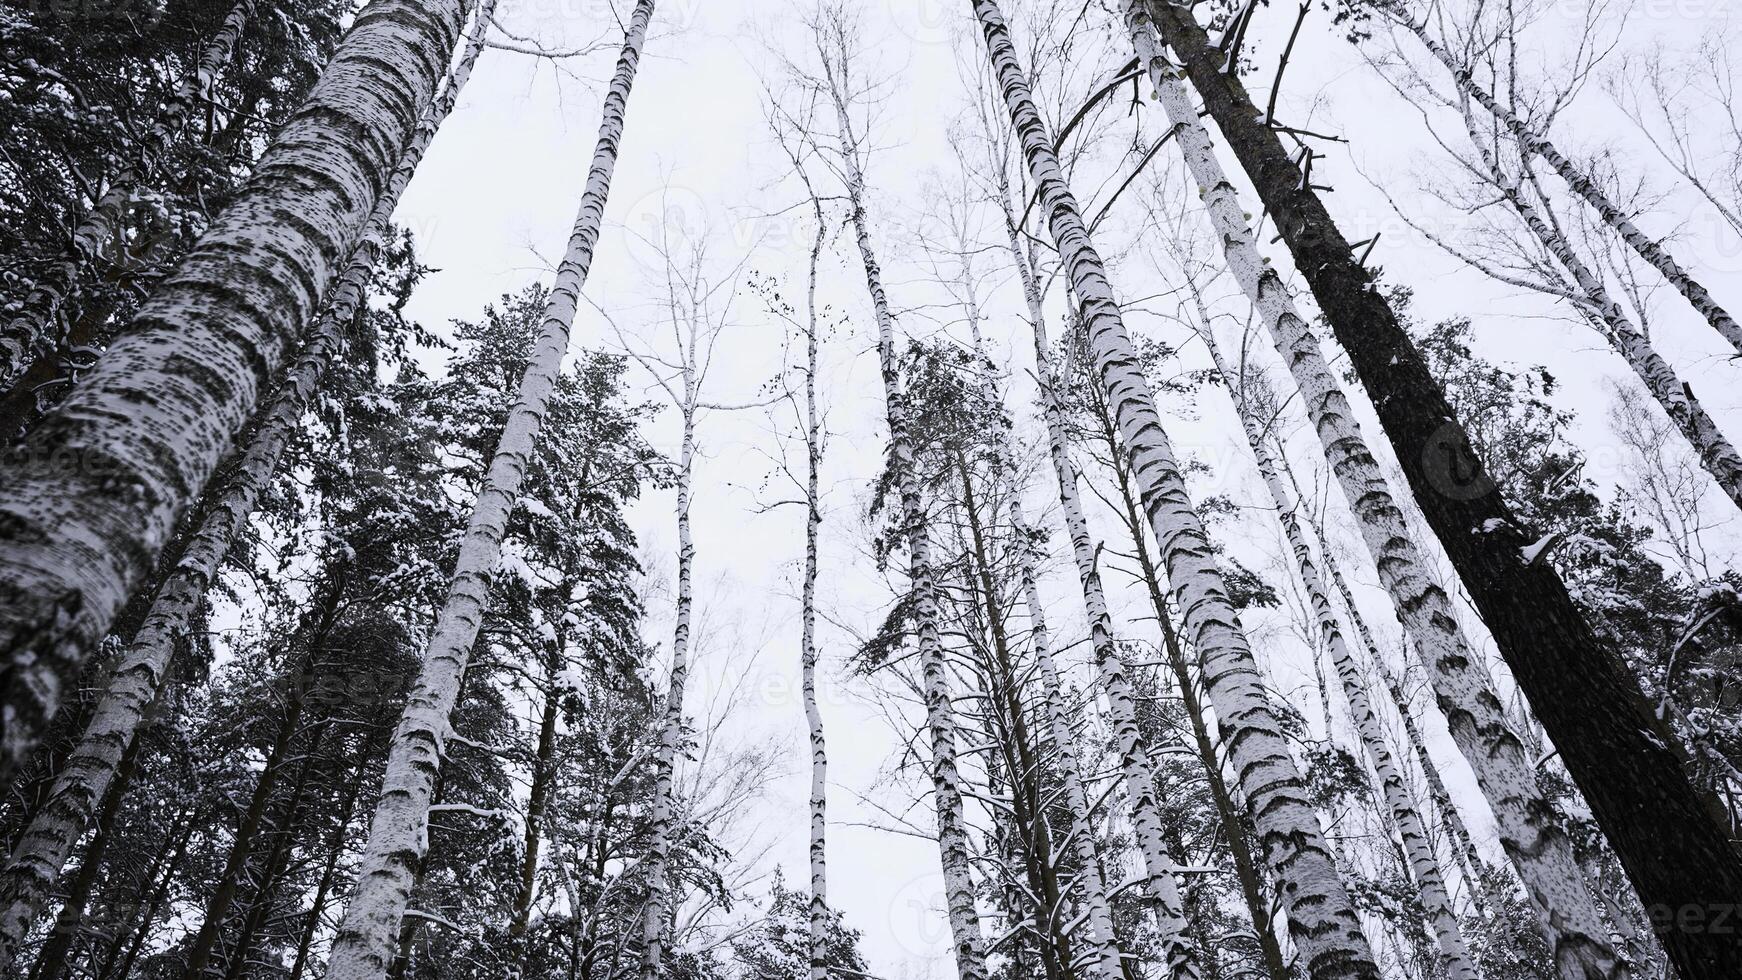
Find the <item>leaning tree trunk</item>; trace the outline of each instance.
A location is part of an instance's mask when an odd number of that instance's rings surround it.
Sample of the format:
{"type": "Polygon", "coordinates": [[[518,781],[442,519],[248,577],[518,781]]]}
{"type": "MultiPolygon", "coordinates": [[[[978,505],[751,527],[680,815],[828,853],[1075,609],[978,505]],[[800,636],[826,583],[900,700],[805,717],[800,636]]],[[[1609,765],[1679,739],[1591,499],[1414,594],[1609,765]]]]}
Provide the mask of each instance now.
{"type": "Polygon", "coordinates": [[[0,329],[0,393],[11,388],[34,360],[52,356],[60,340],[63,307],[78,283],[84,269],[120,231],[128,203],[141,185],[156,173],[158,157],[209,95],[220,73],[230,61],[259,0],[240,0],[230,11],[193,68],[162,107],[158,120],[132,147],[133,156],[108,178],[108,187],[74,230],[63,256],[31,290],[20,309],[0,329]]]}
{"type": "MultiPolygon", "coordinates": [[[[1495,814],[1503,847],[1515,865],[1552,937],[1554,958],[1563,977],[1576,980],[1625,976],[1554,811],[1538,787],[1533,760],[1508,725],[1485,667],[1462,631],[1448,595],[1439,586],[1418,546],[1311,327],[1298,313],[1280,275],[1263,261],[1231,184],[1216,158],[1209,137],[1175,68],[1161,57],[1143,0],[1127,0],[1127,21],[1139,60],[1145,65],[1203,201],[1230,269],[1265,326],[1301,392],[1305,408],[1346,497],[1400,620],[1416,639],[1417,650],[1454,739],[1465,756],[1495,814]]],[[[1453,948],[1443,946],[1452,960],[1469,960],[1460,936],[1453,948]]]]}
{"type": "Polygon", "coordinates": [[[451,585],[388,753],[387,767],[353,894],[337,932],[327,974],[330,980],[369,980],[380,975],[392,962],[395,935],[409,899],[416,867],[427,846],[428,808],[466,665],[480,627],[491,582],[500,561],[503,539],[568,342],[579,294],[592,262],[624,123],[625,111],[655,0],[638,0],[628,26],[613,79],[604,101],[599,137],[576,222],[546,305],[539,337],[462,538],[451,585]]]}
{"type": "Polygon", "coordinates": [[[1100,257],[1092,243],[1036,107],[996,0],[971,0],[985,39],[991,69],[1001,90],[1046,214],[1048,226],[1079,303],[1098,373],[1133,461],[1151,526],[1159,543],[1195,648],[1204,663],[1207,688],[1289,914],[1289,930],[1314,980],[1349,977],[1377,978],[1378,970],[1357,914],[1331,860],[1302,777],[1290,753],[1198,515],[1195,510],[1118,309],[1100,257]]]}
{"type": "MultiPolygon", "coordinates": [[[[1233,397],[1243,429],[1281,523],[1325,647],[1341,683],[1354,727],[1377,777],[1418,896],[1440,952],[1439,968],[1449,980],[1478,980],[1480,975],[1464,938],[1438,861],[1416,802],[1391,751],[1379,719],[1370,702],[1361,670],[1353,658],[1298,517],[1297,502],[1287,491],[1267,440],[1263,422],[1255,415],[1238,376],[1226,360],[1213,334],[1209,315],[1193,286],[1199,317],[1198,332],[1212,356],[1216,369],[1233,397]]],[[[1194,113],[1188,126],[1176,123],[1176,139],[1187,153],[1197,152],[1196,139],[1187,139],[1185,130],[1198,125],[1194,113]]]]}
{"type": "Polygon", "coordinates": [[[692,332],[683,370],[682,432],[676,484],[676,516],[678,543],[675,622],[668,690],[655,761],[655,783],[649,818],[650,845],[647,860],[648,896],[642,912],[642,954],[640,970],[641,980],[661,980],[664,974],[663,960],[668,923],[672,910],[670,874],[675,786],[675,769],[682,744],[684,728],[683,705],[688,671],[693,600],[692,577],[695,550],[691,533],[690,514],[698,401],[695,336],[692,332]]]}
{"type": "Polygon", "coordinates": [[[895,341],[895,318],[888,304],[864,206],[865,184],[843,92],[833,91],[845,166],[849,210],[878,329],[878,350],[889,436],[889,464],[894,473],[909,554],[909,578],[915,604],[914,619],[932,757],[931,773],[937,816],[937,834],[958,980],[987,980],[988,973],[970,863],[972,855],[962,803],[961,779],[957,762],[956,721],[939,627],[938,586],[931,550],[930,528],[915,471],[915,457],[909,434],[906,397],[901,384],[895,341]]]}
{"type": "Polygon", "coordinates": [[[113,670],[80,740],[57,778],[46,803],[35,815],[0,875],[0,971],[45,905],[75,842],[81,837],[115,772],[125,748],[134,740],[167,674],[178,642],[185,636],[221,566],[271,480],[312,395],[343,346],[344,331],[366,300],[369,280],[389,232],[392,213],[440,125],[452,109],[482,49],[494,0],[481,0],[465,50],[422,117],[370,217],[368,230],[357,244],[329,302],[257,425],[219,496],[202,506],[202,517],[113,670]]]}
{"type": "Polygon", "coordinates": [[[1532,538],[1514,519],[1414,343],[1316,195],[1238,80],[1221,70],[1225,59],[1185,7],[1151,1],[1158,25],[1250,178],[1371,399],[1416,498],[1506,660],[1648,908],[1677,911],[1658,920],[1665,944],[1688,980],[1726,980],[1742,974],[1742,945],[1706,927],[1742,890],[1742,864],[1719,819],[1691,782],[1665,725],[1652,715],[1620,658],[1601,644],[1553,569],[1520,554],[1532,538]]]}
{"type": "Polygon", "coordinates": [[[335,267],[355,246],[400,154],[452,55],[462,21],[461,0],[379,0],[366,5],[307,99],[281,128],[245,187],[217,218],[76,390],[31,430],[0,473],[0,782],[32,746],[123,602],[146,575],[179,516],[194,502],[321,304],[335,267]]]}
{"type": "MultiPolygon", "coordinates": [[[[1583,302],[1575,299],[1573,304],[1597,326],[1694,449],[1699,459],[1720,489],[1742,509],[1742,456],[1718,427],[1714,419],[1607,290],[1601,275],[1588,266],[1564,235],[1551,213],[1546,215],[1523,193],[1519,178],[1506,175],[1499,159],[1483,139],[1470,112],[1465,112],[1466,127],[1490,179],[1518,215],[1528,231],[1570,275],[1583,302]]],[[[1528,170],[1528,157],[1521,165],[1528,170]]]]}
{"type": "Polygon", "coordinates": [[[1426,20],[1419,20],[1393,0],[1377,0],[1374,5],[1391,20],[1414,34],[1435,59],[1448,69],[1460,91],[1481,106],[1514,135],[1525,157],[1540,156],[1597,215],[1644,260],[1656,269],[1731,346],[1742,355],[1742,327],[1714,300],[1704,286],[1683,269],[1667,251],[1633,224],[1627,212],[1612,201],[1595,180],[1563,155],[1551,141],[1475,81],[1472,70],[1429,34],[1426,20]]]}

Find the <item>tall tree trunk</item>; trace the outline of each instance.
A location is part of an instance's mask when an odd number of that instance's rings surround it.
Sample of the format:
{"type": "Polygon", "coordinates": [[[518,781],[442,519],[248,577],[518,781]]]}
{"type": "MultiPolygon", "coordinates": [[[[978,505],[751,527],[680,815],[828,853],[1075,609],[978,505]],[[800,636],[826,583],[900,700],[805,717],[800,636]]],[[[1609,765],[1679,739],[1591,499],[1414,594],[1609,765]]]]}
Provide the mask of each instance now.
{"type": "Polygon", "coordinates": [[[1287,905],[1291,934],[1314,980],[1348,977],[1377,978],[1377,967],[1357,915],[1332,863],[1301,775],[1289,751],[1203,529],[1164,431],[1104,270],[1035,105],[1008,30],[995,0],[970,0],[984,36],[992,72],[1002,92],[1048,220],[1048,226],[1080,304],[1096,368],[1131,455],[1151,526],[1160,545],[1195,647],[1203,661],[1207,686],[1246,797],[1287,905]]]}
{"type": "MultiPolygon", "coordinates": [[[[1053,372],[1042,297],[1032,266],[1023,250],[1005,179],[1000,176],[1000,198],[1009,244],[1024,290],[1034,342],[1037,380],[1049,439],[1049,452],[1082,589],[1097,673],[1107,698],[1114,742],[1132,811],[1133,831],[1146,866],[1145,889],[1164,937],[1168,937],[1170,967],[1176,975],[1188,969],[1188,959],[1196,954],[1186,937],[1188,930],[1174,863],[1167,850],[1149,755],[1137,722],[1135,702],[1116,644],[1098,564],[1099,544],[1090,535],[1078,488],[1076,469],[1069,456],[1063,410],[1053,372]]],[[[1217,803],[1235,857],[1237,872],[1271,980],[1286,980],[1287,972],[1248,848],[1244,828],[1226,795],[1214,749],[1209,747],[1201,710],[1189,677],[1181,673],[1181,689],[1201,739],[1200,748],[1217,803]]],[[[1161,624],[1171,633],[1165,609],[1158,610],[1161,624]]]]}
{"type": "MultiPolygon", "coordinates": [[[[241,980],[248,968],[248,959],[271,912],[279,881],[284,874],[297,841],[298,815],[306,798],[310,776],[314,768],[313,757],[325,724],[316,732],[315,743],[306,750],[298,766],[298,774],[271,831],[272,842],[265,859],[254,874],[244,874],[253,879],[253,894],[236,939],[225,958],[224,980],[241,980]]],[[[215,969],[217,962],[209,965],[215,969]]]]}
{"type": "Polygon", "coordinates": [[[807,269],[805,394],[806,498],[805,554],[801,602],[801,648],[802,692],[811,754],[809,811],[810,825],[809,853],[810,895],[807,936],[810,980],[830,980],[826,945],[828,934],[827,870],[826,851],[827,753],[816,680],[819,655],[815,637],[819,531],[822,522],[820,480],[823,436],[816,393],[819,348],[817,294],[819,263],[829,230],[820,200],[800,167],[817,225],[807,269]]]}
{"type": "Polygon", "coordinates": [[[958,980],[988,980],[985,946],[978,914],[957,758],[956,722],[946,661],[939,632],[938,586],[926,510],[915,472],[915,455],[910,438],[906,396],[902,386],[895,343],[895,319],[884,290],[881,269],[873,247],[865,204],[865,181],[844,93],[831,71],[829,82],[840,129],[841,153],[845,166],[849,211],[878,330],[878,352],[889,438],[889,464],[895,476],[909,558],[909,580],[915,606],[914,619],[931,753],[931,775],[937,818],[937,835],[958,980]]]}
{"type": "Polygon", "coordinates": [[[1724,980],[1742,974],[1742,944],[1708,926],[1742,891],[1742,860],[1725,834],[1724,823],[1695,788],[1664,724],[1652,715],[1620,657],[1601,644],[1553,569],[1520,554],[1530,542],[1471,448],[1470,441],[1406,330],[1319,200],[1239,82],[1221,70],[1225,60],[1184,6],[1151,2],[1159,26],[1253,183],[1373,403],[1417,500],[1511,669],[1641,896],[1674,960],[1689,980],[1724,980]]]}
{"type": "Polygon", "coordinates": [[[190,816],[185,822],[179,833],[172,833],[173,845],[166,839],[163,852],[158,855],[161,873],[147,877],[146,883],[151,889],[141,909],[138,922],[125,942],[118,937],[95,974],[96,980],[124,980],[131,975],[132,966],[150,935],[152,926],[168,895],[169,890],[175,881],[183,856],[196,828],[195,820],[190,816]]]}
{"type": "Polygon", "coordinates": [[[218,77],[231,60],[239,40],[257,5],[257,0],[240,0],[230,11],[194,66],[162,107],[156,123],[131,147],[132,155],[108,180],[108,187],[76,227],[64,255],[31,290],[19,311],[9,316],[0,331],[0,393],[12,388],[33,361],[51,356],[61,340],[62,307],[75,290],[84,269],[121,229],[127,206],[136,191],[156,173],[158,156],[184,127],[201,100],[208,98],[218,77]]]}
{"type": "Polygon", "coordinates": [[[692,331],[683,371],[682,434],[676,486],[676,517],[678,545],[676,610],[668,691],[655,761],[655,784],[649,819],[648,898],[643,912],[641,980],[660,980],[664,975],[663,959],[669,919],[674,912],[669,871],[674,815],[675,771],[684,736],[683,708],[689,663],[691,621],[693,604],[692,581],[694,553],[690,516],[695,444],[695,425],[698,402],[695,335],[692,331]]]}
{"type": "Polygon", "coordinates": [[[1628,213],[1611,200],[1594,179],[1559,152],[1558,147],[1475,80],[1472,71],[1427,31],[1427,20],[1419,19],[1395,0],[1379,0],[1372,5],[1394,23],[1410,31],[1451,74],[1460,92],[1482,106],[1512,134],[1527,160],[1534,155],[1545,161],[1567,184],[1630,248],[1657,270],[1728,343],[1742,355],[1742,328],[1658,242],[1645,235],[1629,218],[1628,213]]]}
{"type": "MultiPolygon", "coordinates": [[[[1466,108],[1465,119],[1470,138],[1490,179],[1518,215],[1532,237],[1553,256],[1572,279],[1577,292],[1572,304],[1604,335],[1687,440],[1716,484],[1738,507],[1742,509],[1742,456],[1718,427],[1714,419],[1608,291],[1601,276],[1584,262],[1546,206],[1541,210],[1523,193],[1519,178],[1508,174],[1477,128],[1472,112],[1466,108]]],[[[1520,142],[1525,154],[1521,168],[1530,177],[1528,152],[1520,142]]]]}
{"type": "Polygon", "coordinates": [[[353,894],[335,938],[328,973],[329,980],[364,980],[378,976],[391,962],[394,938],[408,901],[415,868],[427,846],[428,808],[453,710],[502,551],[503,539],[567,345],[578,296],[590,269],[623,128],[626,107],[655,0],[638,0],[628,25],[613,80],[604,100],[599,137],[576,222],[546,306],[538,340],[468,522],[448,593],[389,750],[383,784],[353,894]]]}
{"type": "Polygon", "coordinates": [[[0,783],[11,777],[128,595],[145,577],[177,519],[195,500],[318,310],[337,263],[348,257],[454,50],[462,19],[460,0],[378,0],[364,7],[305,102],[281,128],[248,181],[79,386],[26,436],[0,474],[0,783]]]}
{"type": "MultiPolygon", "coordinates": [[[[1284,487],[1262,424],[1246,394],[1244,382],[1224,357],[1194,283],[1190,285],[1199,316],[1198,331],[1235,402],[1236,410],[1271,500],[1275,505],[1325,648],[1340,681],[1354,727],[1376,775],[1415,888],[1439,949],[1439,968],[1449,980],[1478,980],[1479,974],[1461,930],[1426,827],[1369,700],[1362,673],[1350,651],[1297,515],[1297,503],[1284,487]]],[[[1197,152],[1196,139],[1188,139],[1184,131],[1197,123],[1195,113],[1187,127],[1176,123],[1176,140],[1187,153],[1197,152]]]]}
{"type": "MultiPolygon", "coordinates": [[[[1175,69],[1160,56],[1144,0],[1127,0],[1128,27],[1196,183],[1230,269],[1265,326],[1301,392],[1303,404],[1351,508],[1400,620],[1417,640],[1416,647],[1454,739],[1465,756],[1495,814],[1503,846],[1516,867],[1553,938],[1555,962],[1568,980],[1625,976],[1573,856],[1571,845],[1538,787],[1533,761],[1509,726],[1486,669],[1462,631],[1448,595],[1440,588],[1419,548],[1312,329],[1298,313],[1282,279],[1262,258],[1231,184],[1215,157],[1208,133],[1175,69]]],[[[1468,956],[1446,900],[1443,924],[1425,883],[1420,882],[1445,955],[1468,966],[1468,956]],[[1442,924],[1450,926],[1456,942],[1448,947],[1442,924]]],[[[1333,616],[1319,621],[1328,641],[1333,632],[1346,657],[1347,650],[1333,616]]],[[[1268,455],[1261,438],[1247,432],[1256,452],[1268,455]]],[[[1260,469],[1275,477],[1275,468],[1260,461],[1260,469]]],[[[1310,553],[1296,549],[1297,557],[1310,563],[1310,553]]]]}
{"type": "MultiPolygon", "coordinates": [[[[513,908],[509,931],[512,936],[522,936],[528,926],[531,908],[535,897],[543,823],[554,788],[555,774],[554,751],[558,716],[560,712],[560,680],[562,641],[560,637],[548,641],[545,682],[545,699],[541,714],[539,733],[533,760],[533,769],[525,822],[519,887],[513,908]]],[[[583,474],[582,485],[588,482],[583,474]]]]}
{"type": "MultiPolygon", "coordinates": [[[[132,743],[163,683],[175,651],[234,544],[273,477],[303,413],[330,364],[342,352],[344,331],[366,300],[369,280],[389,232],[391,215],[442,121],[451,111],[482,49],[495,0],[479,0],[477,16],[461,57],[420,120],[370,218],[368,230],[356,246],[330,300],[273,399],[263,409],[249,441],[218,493],[203,504],[196,529],[176,546],[181,551],[150,604],[139,603],[143,617],[113,669],[87,726],[49,795],[50,803],[37,813],[0,875],[0,970],[5,967],[22,937],[42,910],[72,847],[91,819],[92,808],[104,794],[126,745],[132,743]]],[[[130,612],[122,617],[122,630],[132,625],[130,612]]]]}

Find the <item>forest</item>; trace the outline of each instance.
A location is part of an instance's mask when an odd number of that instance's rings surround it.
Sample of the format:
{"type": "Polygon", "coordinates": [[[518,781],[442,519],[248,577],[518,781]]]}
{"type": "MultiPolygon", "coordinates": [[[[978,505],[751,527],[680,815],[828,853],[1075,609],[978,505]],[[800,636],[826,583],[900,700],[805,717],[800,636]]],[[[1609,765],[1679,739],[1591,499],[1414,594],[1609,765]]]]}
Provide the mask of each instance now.
{"type": "Polygon", "coordinates": [[[1742,132],[1742,33],[1722,0],[0,0],[0,980],[1742,980],[1742,451],[1742,132]]]}

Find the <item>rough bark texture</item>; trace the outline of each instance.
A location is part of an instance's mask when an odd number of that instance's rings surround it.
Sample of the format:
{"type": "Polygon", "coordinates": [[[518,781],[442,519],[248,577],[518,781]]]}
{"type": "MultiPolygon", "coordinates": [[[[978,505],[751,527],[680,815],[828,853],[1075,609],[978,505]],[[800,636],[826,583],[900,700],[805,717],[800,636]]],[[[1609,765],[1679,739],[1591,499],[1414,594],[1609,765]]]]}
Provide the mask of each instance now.
{"type": "MultiPolygon", "coordinates": [[[[1516,866],[1553,938],[1555,960],[1568,978],[1621,976],[1620,965],[1553,809],[1539,791],[1533,761],[1509,726],[1485,668],[1461,630],[1449,596],[1440,588],[1419,548],[1311,327],[1299,314],[1281,277],[1263,261],[1233,188],[1215,156],[1208,133],[1174,67],[1161,58],[1143,0],[1129,0],[1128,27],[1175,134],[1175,142],[1197,184],[1228,265],[1288,367],[1302,395],[1302,403],[1357,520],[1380,577],[1401,620],[1417,639],[1416,646],[1454,739],[1469,762],[1495,814],[1503,847],[1516,866]]],[[[1430,880],[1421,876],[1403,815],[1391,806],[1448,966],[1468,977],[1473,971],[1429,849],[1430,880]]],[[[1302,568],[1301,573],[1314,607],[1339,674],[1353,663],[1293,514],[1285,511],[1282,519],[1302,568]]],[[[1287,497],[1260,433],[1242,417],[1268,486],[1287,497]]],[[[1395,769],[1381,739],[1376,748],[1395,769]]],[[[1214,353],[1218,351],[1206,329],[1201,332],[1214,353]]],[[[1382,772],[1388,803],[1396,803],[1382,772]]],[[[1412,805],[1407,819],[1421,829],[1412,805]]],[[[1368,741],[1356,711],[1357,731],[1368,741]]]]}
{"type": "Polygon", "coordinates": [[[1349,977],[1377,978],[1377,966],[1355,910],[1331,860],[1300,773],[1290,754],[1218,568],[1137,360],[1110,285],[1035,105],[1005,22],[995,0],[972,0],[995,78],[1005,100],[1057,249],[1079,303],[1098,375],[1112,405],[1140,487],[1149,521],[1161,548],[1193,644],[1204,665],[1206,685],[1270,864],[1281,883],[1291,934],[1314,980],[1349,977]]]}
{"type": "Polygon", "coordinates": [[[1392,1],[1375,4],[1393,21],[1407,28],[1452,75],[1460,91],[1479,104],[1512,133],[1526,157],[1539,156],[1566,182],[1629,247],[1656,269],[1728,343],[1742,355],[1742,326],[1657,242],[1645,235],[1590,176],[1566,158],[1546,136],[1538,132],[1475,80],[1472,71],[1429,33],[1425,23],[1392,1]]]}
{"type": "Polygon", "coordinates": [[[142,183],[156,171],[156,158],[188,121],[230,60],[257,4],[257,0],[241,0],[231,10],[204,49],[192,72],[185,77],[165,104],[157,121],[134,145],[134,157],[108,178],[108,187],[73,231],[67,252],[25,298],[22,308],[0,328],[0,392],[12,388],[33,361],[52,356],[61,339],[62,306],[76,287],[83,269],[120,230],[127,205],[142,183]]]}
{"type": "Polygon", "coordinates": [[[1222,71],[1223,57],[1184,7],[1151,2],[1158,26],[1247,172],[1370,397],[1423,513],[1438,536],[1495,641],[1635,885],[1678,965],[1690,980],[1716,980],[1742,975],[1742,944],[1707,927],[1742,891],[1742,863],[1672,748],[1672,737],[1649,711],[1617,654],[1602,647],[1552,568],[1526,562],[1520,552],[1532,539],[1515,521],[1415,345],[1313,191],[1239,82],[1222,71]]]}
{"type": "Polygon", "coordinates": [[[451,111],[483,47],[488,18],[496,0],[480,0],[478,16],[461,57],[421,119],[370,216],[368,229],[355,247],[327,305],[275,395],[262,411],[246,448],[232,466],[220,494],[202,507],[201,518],[112,671],[75,749],[56,778],[47,803],[35,815],[0,875],[0,971],[46,904],[64,864],[110,782],[125,749],[133,741],[168,672],[178,641],[185,636],[222,564],[273,477],[303,413],[330,364],[342,349],[344,329],[367,299],[368,281],[389,233],[391,215],[442,121],[451,111]]]}
{"type": "MultiPolygon", "coordinates": [[[[1368,698],[1365,680],[1348,646],[1297,513],[1298,503],[1285,488],[1263,425],[1244,396],[1238,374],[1225,360],[1210,325],[1211,320],[1199,301],[1199,333],[1211,353],[1217,369],[1234,398],[1238,415],[1268,492],[1277,512],[1326,650],[1340,681],[1353,725],[1379,781],[1386,806],[1440,954],[1439,966],[1449,980],[1478,980],[1479,974],[1461,931],[1443,875],[1417,804],[1391,751],[1379,719],[1368,698]]],[[[1183,128],[1200,127],[1194,112],[1183,128]]]]}
{"type": "Polygon", "coordinates": [[[431,640],[390,747],[385,775],[352,897],[337,931],[327,975],[332,980],[373,980],[388,968],[419,860],[427,848],[428,808],[465,667],[479,631],[491,582],[499,565],[505,533],[565,351],[580,291],[590,270],[623,128],[626,106],[654,5],[653,0],[638,0],[628,25],[615,73],[604,101],[599,137],[575,224],[545,308],[540,334],[464,533],[449,592],[431,634],[431,640]]]}
{"type": "Polygon", "coordinates": [[[915,474],[915,457],[908,431],[907,402],[899,375],[894,316],[888,303],[864,205],[865,185],[844,94],[836,89],[834,95],[846,172],[849,210],[878,329],[878,353],[890,439],[888,457],[895,476],[909,555],[909,583],[915,601],[914,622],[932,757],[930,769],[937,817],[937,835],[958,980],[987,980],[988,973],[970,863],[972,856],[962,804],[961,779],[957,764],[956,721],[939,627],[938,585],[926,512],[915,474]]]}
{"type": "Polygon", "coordinates": [[[193,503],[319,307],[336,264],[349,255],[454,50],[462,19],[460,0],[380,0],[365,7],[306,101],[285,123],[241,193],[219,216],[82,383],[19,444],[0,474],[0,779],[4,779],[30,747],[130,591],[143,579],[180,514],[193,503]]]}

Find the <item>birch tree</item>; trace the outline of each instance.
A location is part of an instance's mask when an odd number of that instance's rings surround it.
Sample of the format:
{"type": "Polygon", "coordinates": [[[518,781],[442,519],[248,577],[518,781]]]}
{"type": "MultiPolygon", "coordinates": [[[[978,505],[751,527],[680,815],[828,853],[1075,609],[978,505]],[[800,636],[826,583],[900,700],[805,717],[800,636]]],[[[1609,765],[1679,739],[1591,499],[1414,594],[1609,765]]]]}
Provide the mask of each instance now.
{"type": "Polygon", "coordinates": [[[626,107],[654,6],[653,0],[639,0],[626,27],[623,47],[604,103],[598,141],[573,230],[546,307],[541,333],[462,539],[450,591],[432,632],[430,643],[390,749],[386,772],[357,883],[338,930],[328,970],[331,980],[360,980],[381,975],[391,962],[394,939],[407,906],[415,867],[428,844],[426,830],[434,780],[444,754],[449,722],[483,613],[489,587],[501,558],[502,539],[547,402],[568,347],[569,331],[594,253],[624,125],[626,107]]]}
{"type": "MultiPolygon", "coordinates": [[[[1420,506],[1537,717],[1541,720],[1647,906],[1704,908],[1742,887],[1742,870],[1709,808],[1694,788],[1661,723],[1643,708],[1636,682],[1605,652],[1554,570],[1524,559],[1531,539],[1470,449],[1469,438],[1408,334],[1289,153],[1237,78],[1225,73],[1226,51],[1218,50],[1185,7],[1151,2],[1154,22],[1253,184],[1367,393],[1420,506]]],[[[1704,932],[1666,929],[1665,941],[1678,965],[1696,979],[1724,974],[1715,964],[1738,955],[1704,932]]]]}
{"type": "Polygon", "coordinates": [[[1377,976],[1377,969],[1357,917],[1325,847],[1315,813],[1301,794],[1301,778],[1279,732],[1248,645],[1229,602],[1225,586],[1159,420],[1147,382],[1133,368],[1133,350],[1100,260],[1036,111],[1001,12],[994,0],[974,0],[972,5],[984,37],[989,58],[1076,297],[1101,381],[1116,409],[1121,433],[1134,459],[1149,519],[1160,544],[1194,645],[1204,662],[1209,690],[1273,871],[1278,876],[1289,914],[1291,935],[1314,978],[1377,976]]]}
{"type": "MultiPolygon", "coordinates": [[[[1502,843],[1530,891],[1546,926],[1556,934],[1556,960],[1564,977],[1622,976],[1622,969],[1573,858],[1572,849],[1537,786],[1533,763],[1507,722],[1486,672],[1461,628],[1450,599],[1431,574],[1343,392],[1305,319],[1299,315],[1282,279],[1260,256],[1251,230],[1182,82],[1160,55],[1142,0],[1127,4],[1128,27],[1202,198],[1232,273],[1265,326],[1304,397],[1302,401],[1399,616],[1416,640],[1416,649],[1455,739],[1471,766],[1500,826],[1502,843]]],[[[1422,883],[1417,867],[1418,883],[1435,922],[1444,955],[1470,969],[1460,936],[1448,943],[1446,927],[1457,933],[1441,883],[1422,883]]],[[[1325,632],[1334,662],[1348,660],[1340,630],[1325,632]]],[[[1305,584],[1322,633],[1330,605],[1313,597],[1314,582],[1305,584]]],[[[1310,555],[1290,542],[1298,557],[1310,555]]]]}
{"type": "Polygon", "coordinates": [[[353,253],[309,339],[263,414],[221,494],[201,507],[204,515],[181,549],[181,555],[111,673],[77,747],[56,778],[47,805],[36,814],[0,875],[0,969],[4,969],[47,899],[73,847],[84,830],[159,691],[179,639],[187,634],[192,618],[278,467],[297,423],[330,364],[344,349],[344,330],[365,301],[370,278],[387,237],[393,211],[441,123],[453,107],[483,47],[495,0],[481,0],[463,52],[421,120],[372,214],[366,234],[353,253]]]}
{"type": "Polygon", "coordinates": [[[957,974],[960,980],[986,980],[988,973],[972,875],[957,756],[957,733],[946,662],[939,634],[937,584],[925,506],[913,472],[913,451],[908,430],[907,409],[895,346],[896,321],[888,300],[866,210],[865,150],[851,117],[852,102],[860,93],[853,64],[854,40],[848,8],[823,5],[810,25],[823,75],[818,83],[836,112],[836,150],[849,213],[878,332],[878,355],[889,436],[888,456],[900,503],[914,605],[914,624],[923,678],[923,691],[931,754],[930,772],[937,815],[937,832],[957,974]]]}
{"type": "Polygon", "coordinates": [[[10,774],[60,704],[61,694],[163,546],[176,519],[191,505],[317,310],[335,266],[349,254],[454,49],[462,22],[460,0],[387,0],[364,9],[323,76],[262,158],[252,182],[222,213],[80,386],[19,445],[0,479],[0,623],[0,774],[10,774]]]}

